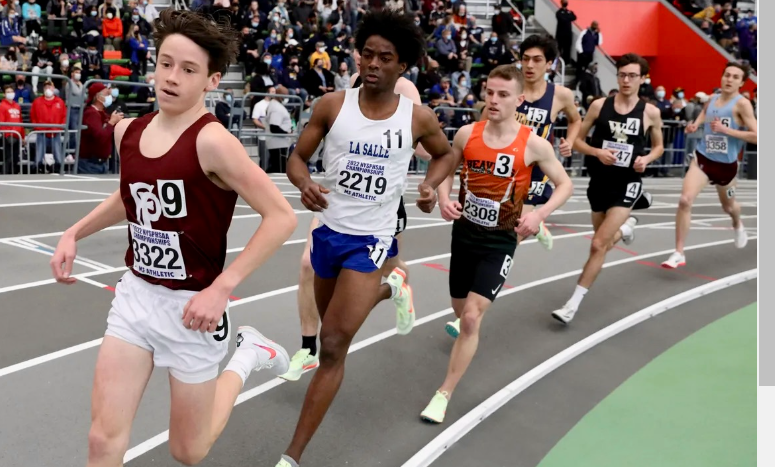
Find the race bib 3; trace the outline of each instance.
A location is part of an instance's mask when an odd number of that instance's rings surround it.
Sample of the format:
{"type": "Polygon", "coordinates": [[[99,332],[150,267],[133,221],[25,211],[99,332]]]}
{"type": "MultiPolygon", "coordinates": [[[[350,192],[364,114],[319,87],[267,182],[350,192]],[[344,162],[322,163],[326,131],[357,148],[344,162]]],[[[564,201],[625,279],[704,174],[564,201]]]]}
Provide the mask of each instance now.
{"type": "Polygon", "coordinates": [[[615,166],[628,168],[630,167],[634,149],[634,145],[609,141],[604,141],[602,149],[611,150],[615,151],[614,156],[617,158],[613,165],[615,166]]]}
{"type": "Polygon", "coordinates": [[[463,213],[464,217],[475,224],[486,227],[497,227],[499,215],[500,203],[486,198],[479,198],[468,192],[465,197],[465,201],[463,213]]]}
{"type": "Polygon", "coordinates": [[[385,164],[380,164],[347,159],[343,159],[339,164],[339,171],[337,177],[336,189],[338,193],[369,202],[380,203],[385,201],[388,184],[385,164]]]}
{"type": "Polygon", "coordinates": [[[160,279],[185,280],[187,276],[179,241],[179,236],[177,232],[160,231],[130,223],[129,226],[131,237],[132,248],[134,256],[133,269],[141,274],[160,279]]]}

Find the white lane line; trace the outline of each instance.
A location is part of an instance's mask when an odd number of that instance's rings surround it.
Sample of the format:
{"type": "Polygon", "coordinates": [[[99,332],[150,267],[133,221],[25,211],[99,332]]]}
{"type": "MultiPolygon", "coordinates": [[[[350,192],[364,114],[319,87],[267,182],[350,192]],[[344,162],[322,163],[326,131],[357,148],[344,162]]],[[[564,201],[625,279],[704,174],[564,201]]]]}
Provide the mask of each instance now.
{"type": "Polygon", "coordinates": [[[556,369],[590,349],[615,336],[647,320],[674,308],[711,293],[754,279],[759,275],[757,269],[753,269],[711,282],[668,298],[632,314],[600,330],[558,353],[532,369],[490,397],[451,425],[407,461],[401,467],[426,467],[430,465],[455,443],[512,399],[556,369]]]}
{"type": "MultiPolygon", "coordinates": [[[[122,462],[126,463],[142,455],[167,441],[170,431],[166,430],[128,450],[122,462]]],[[[578,275],[583,270],[579,269],[532,282],[511,289],[499,291],[498,298],[524,290],[578,275]]],[[[284,383],[284,379],[278,378],[274,379],[249,390],[239,395],[236,401],[235,406],[260,395],[284,383]]],[[[397,334],[396,329],[391,329],[353,344],[348,350],[349,354],[367,347],[397,334]]],[[[672,253],[673,249],[637,256],[603,264],[605,268],[633,262],[656,256],[672,253]]],[[[453,308],[448,308],[419,319],[415,322],[415,327],[424,324],[453,313],[453,308]]],[[[714,242],[685,248],[686,250],[704,248],[731,243],[735,240],[727,240],[720,242],[714,242]]],[[[0,369],[0,377],[3,375],[0,369]]]]}
{"type": "MultiPolygon", "coordinates": [[[[47,285],[56,283],[55,279],[47,279],[43,280],[8,286],[0,288],[0,294],[10,292],[47,285]]],[[[127,267],[118,267],[108,270],[103,270],[73,275],[77,279],[81,279],[85,277],[91,277],[106,274],[125,271],[127,267]]]]}
{"type": "Polygon", "coordinates": [[[53,201],[31,202],[16,203],[0,204],[0,208],[23,207],[54,205],[82,204],[85,203],[96,203],[104,201],[107,198],[99,198],[97,199],[67,200],[61,201],[53,201]]]}
{"type": "MultiPolygon", "coordinates": [[[[17,240],[15,241],[0,241],[0,243],[30,251],[36,253],[51,257],[54,254],[35,245],[26,243],[21,240],[17,240]]],[[[96,266],[90,262],[84,261],[77,257],[72,263],[86,267],[95,271],[96,272],[106,272],[105,268],[96,266]]]]}
{"type": "MultiPolygon", "coordinates": [[[[3,184],[12,185],[18,184],[35,183],[52,183],[75,182],[82,182],[82,179],[74,178],[52,178],[50,179],[24,179],[18,180],[0,179],[3,184]]],[[[89,181],[102,182],[118,182],[120,178],[101,178],[96,177],[88,179],[89,181]]],[[[75,177],[72,175],[68,177],[75,177]]]]}
{"type": "Polygon", "coordinates": [[[43,186],[29,185],[18,183],[13,184],[5,182],[0,182],[0,185],[7,186],[19,187],[53,191],[86,194],[92,194],[110,196],[112,193],[90,191],[82,190],[78,190],[62,188],[46,187],[43,186]]]}
{"type": "Polygon", "coordinates": [[[93,280],[89,278],[79,278],[79,281],[82,281],[98,287],[101,288],[108,288],[109,286],[100,282],[93,280]]]}
{"type": "MultiPolygon", "coordinates": [[[[113,266],[98,262],[82,256],[81,254],[76,257],[82,262],[91,264],[98,269],[108,270],[113,268],[113,266]]],[[[48,252],[52,257],[56,249],[56,248],[43,243],[33,239],[23,239],[28,243],[36,246],[48,252]]]]}

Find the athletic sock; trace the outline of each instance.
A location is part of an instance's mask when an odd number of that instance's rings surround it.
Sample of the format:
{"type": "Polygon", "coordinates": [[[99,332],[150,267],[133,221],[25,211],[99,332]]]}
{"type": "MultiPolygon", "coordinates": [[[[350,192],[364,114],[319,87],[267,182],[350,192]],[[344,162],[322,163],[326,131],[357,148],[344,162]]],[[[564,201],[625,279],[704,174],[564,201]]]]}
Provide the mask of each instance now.
{"type": "Polygon", "coordinates": [[[399,291],[397,287],[393,284],[389,282],[386,282],[387,285],[389,285],[391,292],[390,298],[392,299],[396,297],[396,296],[399,291]]]}
{"type": "Polygon", "coordinates": [[[258,364],[258,357],[255,351],[244,349],[237,349],[224,370],[224,371],[233,371],[242,379],[243,387],[250,373],[258,364]]]}
{"type": "Polygon", "coordinates": [[[288,456],[284,454],[282,456],[282,460],[284,460],[290,464],[291,466],[292,467],[299,467],[298,463],[295,460],[288,456]]]}
{"type": "Polygon", "coordinates": [[[623,224],[620,228],[621,233],[622,231],[622,236],[625,237],[631,236],[633,232],[633,230],[631,226],[627,224],[623,224]]]}
{"type": "Polygon", "coordinates": [[[588,291],[588,289],[581,286],[577,285],[573,295],[569,301],[568,300],[568,305],[572,306],[576,310],[578,309],[582,300],[584,296],[588,291]]]}
{"type": "Polygon", "coordinates": [[[315,356],[317,351],[317,335],[307,336],[302,335],[302,349],[310,349],[310,356],[315,356]]]}

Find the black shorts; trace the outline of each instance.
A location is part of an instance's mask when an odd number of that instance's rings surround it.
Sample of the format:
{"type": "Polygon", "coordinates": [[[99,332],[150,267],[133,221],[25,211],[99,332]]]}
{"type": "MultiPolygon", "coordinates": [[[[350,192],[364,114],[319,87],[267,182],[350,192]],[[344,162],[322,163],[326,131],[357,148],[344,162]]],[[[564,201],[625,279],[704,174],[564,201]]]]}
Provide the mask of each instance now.
{"type": "Polygon", "coordinates": [[[450,297],[458,299],[465,299],[471,291],[494,301],[497,295],[507,278],[512,265],[513,250],[510,254],[498,249],[476,249],[452,238],[449,278],[450,297]]]}
{"type": "Polygon", "coordinates": [[[614,207],[623,207],[632,209],[643,193],[642,181],[638,178],[627,181],[619,181],[612,183],[608,181],[591,179],[589,185],[587,192],[587,196],[591,207],[592,212],[605,212],[614,207]]]}
{"type": "Polygon", "coordinates": [[[396,235],[400,234],[406,229],[407,221],[407,215],[404,204],[403,197],[402,195],[400,202],[397,213],[397,220],[396,235]]]}
{"type": "Polygon", "coordinates": [[[545,204],[551,196],[553,192],[553,187],[548,182],[548,178],[538,166],[533,166],[531,174],[531,185],[526,199],[524,203],[528,205],[537,206],[545,204]]]}
{"type": "Polygon", "coordinates": [[[699,168],[705,173],[709,180],[710,184],[724,187],[728,185],[737,177],[738,169],[738,161],[729,164],[715,161],[709,159],[698,151],[696,151],[696,157],[699,168]]]}

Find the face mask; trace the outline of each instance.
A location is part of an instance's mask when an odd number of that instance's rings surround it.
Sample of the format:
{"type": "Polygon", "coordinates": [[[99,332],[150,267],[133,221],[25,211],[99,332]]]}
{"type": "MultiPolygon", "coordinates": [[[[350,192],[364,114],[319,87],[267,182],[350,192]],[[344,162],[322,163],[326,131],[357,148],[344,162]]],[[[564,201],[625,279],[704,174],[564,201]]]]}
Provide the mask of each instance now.
{"type": "Polygon", "coordinates": [[[93,10],[92,10],[90,14],[91,14],[92,17],[96,17],[97,16],[97,12],[93,10]]]}
{"type": "Polygon", "coordinates": [[[113,15],[112,13],[108,13],[107,16],[108,19],[113,19],[113,15]]]}
{"type": "Polygon", "coordinates": [[[273,21],[278,22],[279,22],[280,19],[279,16],[274,16],[273,19],[273,21]]]}
{"type": "Polygon", "coordinates": [[[319,53],[323,53],[325,50],[325,48],[319,48],[317,49],[319,53]]]}
{"type": "Polygon", "coordinates": [[[231,103],[232,101],[232,96],[230,95],[226,95],[225,98],[226,102],[231,103]]]}
{"type": "Polygon", "coordinates": [[[73,75],[73,78],[78,81],[80,81],[81,77],[81,74],[79,73],[77,73],[73,75]]]}
{"type": "Polygon", "coordinates": [[[21,86],[25,84],[25,81],[21,79],[19,80],[16,81],[16,82],[18,86],[21,86]]]}
{"type": "Polygon", "coordinates": [[[421,22],[416,20],[415,21],[415,25],[420,26],[421,22]]]}
{"type": "Polygon", "coordinates": [[[467,33],[462,33],[460,37],[461,37],[461,39],[465,40],[467,37],[467,33]]]}
{"type": "Polygon", "coordinates": [[[276,35],[277,37],[276,33],[271,33],[270,36],[272,39],[276,39],[276,35]]]}
{"type": "Polygon", "coordinates": [[[497,41],[497,37],[491,37],[490,40],[491,42],[495,43],[497,41]]]}
{"type": "Polygon", "coordinates": [[[97,52],[97,50],[95,49],[88,49],[88,53],[92,55],[96,54],[97,52]]]}
{"type": "Polygon", "coordinates": [[[684,99],[684,92],[679,92],[677,95],[678,98],[680,99],[684,99]]]}
{"type": "Polygon", "coordinates": [[[545,81],[549,81],[549,77],[550,77],[549,73],[545,73],[544,78],[545,81]]]}
{"type": "Polygon", "coordinates": [[[113,102],[113,99],[111,95],[107,95],[109,96],[106,96],[104,101],[104,105],[106,108],[111,106],[113,102]]]}
{"type": "Polygon", "coordinates": [[[135,15],[133,15],[132,18],[133,21],[135,22],[139,21],[139,16],[135,15]]]}
{"type": "Polygon", "coordinates": [[[67,67],[69,66],[69,62],[68,60],[65,60],[61,61],[61,66],[63,67],[67,67]]]}
{"type": "Polygon", "coordinates": [[[292,39],[293,37],[293,33],[288,33],[287,37],[288,39],[292,39]]]}
{"type": "Polygon", "coordinates": [[[272,61],[271,59],[265,59],[263,62],[268,65],[271,65],[272,61]]]}
{"type": "Polygon", "coordinates": [[[253,28],[257,28],[259,25],[259,23],[253,22],[252,21],[251,25],[253,28]]]}
{"type": "Polygon", "coordinates": [[[466,101],[466,104],[470,106],[473,106],[475,102],[473,101],[475,100],[470,99],[466,101]]]}
{"type": "Polygon", "coordinates": [[[111,91],[111,95],[113,98],[117,98],[119,94],[119,90],[117,89],[112,89],[111,91]]]}
{"type": "Polygon", "coordinates": [[[15,97],[15,93],[13,92],[9,92],[5,94],[5,98],[10,101],[13,101],[15,97]]]}
{"type": "Polygon", "coordinates": [[[664,99],[665,95],[665,91],[657,91],[656,93],[656,97],[659,99],[664,99]]]}
{"type": "Polygon", "coordinates": [[[44,92],[45,97],[49,98],[53,97],[54,93],[53,90],[49,89],[46,89],[44,92]]]}
{"type": "Polygon", "coordinates": [[[651,84],[651,80],[652,79],[648,78],[645,80],[645,84],[651,84]]]}
{"type": "Polygon", "coordinates": [[[155,84],[155,79],[151,79],[149,83],[152,86],[156,85],[155,84]]]}

